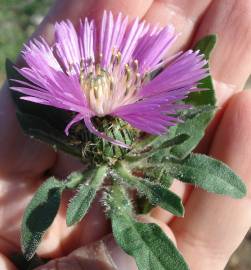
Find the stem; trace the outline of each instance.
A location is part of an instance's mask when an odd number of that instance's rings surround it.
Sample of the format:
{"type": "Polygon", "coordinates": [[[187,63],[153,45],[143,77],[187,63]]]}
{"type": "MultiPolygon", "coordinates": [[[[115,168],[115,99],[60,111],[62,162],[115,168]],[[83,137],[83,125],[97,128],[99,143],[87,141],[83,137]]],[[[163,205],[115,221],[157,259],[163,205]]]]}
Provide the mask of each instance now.
{"type": "Polygon", "coordinates": [[[111,187],[110,192],[107,198],[107,202],[110,207],[110,214],[111,218],[115,218],[118,216],[124,216],[124,217],[132,215],[133,211],[133,208],[130,200],[128,196],[127,192],[124,187],[123,188],[120,184],[114,183],[113,184],[111,187]]]}
{"type": "Polygon", "coordinates": [[[131,174],[130,170],[130,166],[129,168],[126,166],[128,165],[123,162],[118,162],[115,167],[116,171],[116,173],[117,171],[120,177],[121,175],[121,178],[125,180],[129,185],[134,186],[135,181],[137,181],[139,180],[138,177],[135,176],[131,174]]]}
{"type": "Polygon", "coordinates": [[[97,188],[102,185],[103,182],[107,175],[107,173],[108,167],[105,165],[101,165],[103,166],[98,167],[95,171],[94,177],[92,178],[91,185],[96,188],[97,188]]]}
{"type": "Polygon", "coordinates": [[[153,208],[154,204],[151,203],[148,198],[147,194],[150,194],[147,190],[147,188],[144,183],[145,179],[134,176],[123,162],[119,162],[116,167],[116,171],[121,178],[122,179],[132,188],[136,188],[139,192],[145,195],[145,197],[139,197],[136,201],[137,208],[137,212],[141,214],[145,214],[147,213],[153,208]]]}
{"type": "Polygon", "coordinates": [[[76,188],[85,181],[90,178],[94,171],[94,169],[93,168],[83,172],[75,172],[71,174],[67,177],[66,188],[70,189],[74,189],[76,188]]]}

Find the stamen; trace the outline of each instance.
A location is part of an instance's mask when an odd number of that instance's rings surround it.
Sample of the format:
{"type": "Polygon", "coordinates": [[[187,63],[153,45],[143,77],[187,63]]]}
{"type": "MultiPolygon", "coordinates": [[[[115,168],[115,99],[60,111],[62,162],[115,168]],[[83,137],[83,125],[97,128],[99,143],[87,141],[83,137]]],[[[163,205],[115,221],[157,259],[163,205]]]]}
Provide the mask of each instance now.
{"type": "Polygon", "coordinates": [[[128,64],[126,64],[125,67],[126,82],[128,82],[130,80],[131,76],[131,70],[128,64]]]}
{"type": "Polygon", "coordinates": [[[120,104],[126,104],[134,100],[138,90],[143,81],[148,78],[147,75],[141,75],[139,72],[139,61],[135,59],[121,67],[122,53],[113,48],[108,70],[101,66],[103,54],[99,54],[95,62],[90,58],[87,66],[83,59],[80,63],[80,84],[89,102],[91,109],[99,116],[103,116],[109,114],[113,108],[120,104]],[[124,93],[113,95],[115,94],[115,84],[118,85],[116,89],[124,89],[124,93]]]}
{"type": "Polygon", "coordinates": [[[81,88],[84,88],[85,82],[84,78],[84,74],[83,71],[80,70],[80,82],[81,88]]]}

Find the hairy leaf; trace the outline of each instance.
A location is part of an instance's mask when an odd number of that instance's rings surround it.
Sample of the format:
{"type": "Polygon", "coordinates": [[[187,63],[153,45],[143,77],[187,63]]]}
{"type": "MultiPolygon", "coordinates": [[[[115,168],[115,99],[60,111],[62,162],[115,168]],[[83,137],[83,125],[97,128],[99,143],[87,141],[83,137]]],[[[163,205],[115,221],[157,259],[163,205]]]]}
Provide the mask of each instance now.
{"type": "MultiPolygon", "coordinates": [[[[15,103],[17,110],[17,114],[18,120],[24,132],[30,136],[45,142],[51,145],[55,148],[57,148],[70,154],[82,158],[81,145],[76,143],[76,138],[72,136],[65,136],[64,130],[68,123],[71,121],[72,117],[69,112],[59,109],[31,102],[25,101],[19,98],[23,95],[19,93],[12,90],[10,90],[11,95],[15,103]]],[[[14,64],[10,60],[6,60],[6,70],[8,81],[9,87],[20,86],[20,83],[13,80],[16,80],[28,82],[14,67],[14,64]]]]}
{"type": "Polygon", "coordinates": [[[185,270],[189,269],[184,260],[172,242],[156,224],[145,224],[135,221],[132,215],[132,211],[130,202],[126,194],[121,187],[118,186],[112,189],[112,193],[108,196],[107,201],[110,208],[110,217],[111,215],[113,233],[116,241],[122,247],[124,251],[135,258],[139,270],[151,270],[155,269],[162,270],[175,270],[173,269],[185,270]]]}
{"type": "Polygon", "coordinates": [[[145,224],[137,222],[132,219],[119,218],[115,218],[112,222],[113,233],[115,237],[118,244],[131,256],[135,257],[137,265],[140,270],[151,270],[155,269],[162,270],[171,270],[176,269],[183,270],[188,269],[188,267],[184,260],[176,249],[173,243],[167,237],[161,229],[155,224],[145,224]],[[123,226],[121,226],[123,222],[123,226]]]}
{"type": "Polygon", "coordinates": [[[65,135],[63,131],[58,130],[50,125],[49,123],[45,121],[38,117],[23,113],[17,112],[17,117],[22,128],[25,133],[30,136],[47,143],[53,146],[56,151],[58,149],[68,153],[77,157],[82,157],[81,145],[76,145],[73,139],[71,142],[71,139],[65,135]]]}
{"type": "Polygon", "coordinates": [[[157,183],[166,188],[167,190],[171,186],[174,180],[174,178],[170,176],[170,175],[166,169],[166,165],[164,164],[162,167],[159,163],[159,167],[155,166],[148,168],[142,168],[142,170],[145,176],[151,180],[152,182],[157,183]]]}
{"type": "Polygon", "coordinates": [[[181,199],[175,194],[163,186],[162,185],[151,182],[146,179],[140,178],[133,175],[130,172],[121,162],[116,168],[115,174],[116,172],[120,179],[132,188],[136,188],[140,194],[146,196],[150,202],[154,205],[158,205],[172,213],[177,216],[184,216],[184,208],[181,199]]]}
{"type": "MultiPolygon", "coordinates": [[[[36,116],[37,118],[41,118],[42,120],[47,122],[56,129],[64,131],[67,124],[72,118],[70,114],[63,110],[52,107],[30,102],[20,99],[20,97],[24,95],[10,89],[10,92],[16,105],[17,109],[20,113],[24,113],[26,115],[36,116]]],[[[32,83],[25,78],[16,70],[14,65],[11,61],[7,59],[6,62],[6,70],[8,81],[9,87],[20,86],[20,83],[13,80],[17,80],[32,83]]]]}
{"type": "Polygon", "coordinates": [[[190,154],[192,150],[196,147],[205,134],[205,130],[208,125],[214,114],[214,107],[205,107],[204,111],[201,112],[197,114],[192,118],[188,119],[183,123],[179,124],[175,130],[175,137],[176,137],[181,134],[188,134],[189,138],[182,143],[174,146],[172,148],[170,151],[171,155],[179,159],[183,159],[188,155],[190,154]]]}
{"type": "Polygon", "coordinates": [[[182,144],[189,139],[190,136],[187,134],[182,134],[182,133],[177,135],[175,134],[176,128],[175,126],[175,129],[170,129],[170,133],[160,136],[150,136],[144,140],[135,144],[133,148],[133,151],[129,152],[125,157],[128,162],[135,162],[135,161],[144,159],[152,156],[156,159],[161,160],[162,157],[167,155],[167,154],[173,146],[182,144]]]}
{"type": "Polygon", "coordinates": [[[64,183],[59,181],[54,178],[49,178],[37,191],[25,211],[23,219],[22,224],[21,238],[22,250],[26,259],[29,260],[32,258],[35,253],[35,251],[39,244],[45,232],[49,227],[52,223],[56,215],[59,208],[61,196],[62,192],[64,188],[64,183]]]}
{"type": "Polygon", "coordinates": [[[222,162],[214,159],[205,155],[197,154],[192,154],[184,160],[180,161],[171,160],[167,162],[167,168],[169,165],[169,173],[174,177],[186,183],[193,184],[202,188],[206,190],[217,194],[228,195],[234,198],[241,198],[245,196],[246,192],[246,188],[240,177],[235,174],[229,167],[222,162]]]}
{"type": "Polygon", "coordinates": [[[102,184],[106,176],[107,170],[107,166],[100,166],[99,168],[95,169],[91,172],[90,179],[79,187],[77,194],[74,196],[69,205],[67,209],[66,217],[66,221],[68,226],[71,226],[79,222],[84,217],[91,205],[95,197],[97,191],[98,191],[102,184]]]}

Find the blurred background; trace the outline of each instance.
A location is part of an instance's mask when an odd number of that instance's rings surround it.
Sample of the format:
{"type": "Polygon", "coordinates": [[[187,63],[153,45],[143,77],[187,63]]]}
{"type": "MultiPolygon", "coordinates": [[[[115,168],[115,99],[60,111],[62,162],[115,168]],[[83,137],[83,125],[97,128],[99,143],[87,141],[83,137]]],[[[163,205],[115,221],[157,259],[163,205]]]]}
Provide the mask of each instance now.
{"type": "MultiPolygon", "coordinates": [[[[0,85],[5,78],[5,59],[8,58],[14,60],[24,41],[31,35],[46,13],[53,1],[54,0],[0,0],[0,85]]],[[[232,257],[228,265],[225,270],[251,270],[251,233],[250,233],[236,252],[232,257]]],[[[249,84],[251,87],[251,80],[249,84]]]]}
{"type": "Polygon", "coordinates": [[[5,76],[4,72],[5,66],[5,59],[8,58],[14,60],[23,43],[34,31],[36,27],[41,21],[44,15],[52,3],[52,0],[0,0],[0,81],[2,81],[5,76]]]}

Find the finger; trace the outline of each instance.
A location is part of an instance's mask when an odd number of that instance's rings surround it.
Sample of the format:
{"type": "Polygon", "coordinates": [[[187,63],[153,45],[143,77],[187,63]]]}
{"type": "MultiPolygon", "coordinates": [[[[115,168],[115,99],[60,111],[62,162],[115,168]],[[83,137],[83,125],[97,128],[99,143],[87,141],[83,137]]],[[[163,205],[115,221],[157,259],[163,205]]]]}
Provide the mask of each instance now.
{"type": "Polygon", "coordinates": [[[210,62],[211,66],[211,70],[213,77],[216,82],[216,87],[218,98],[218,102],[220,107],[235,91],[243,89],[251,71],[251,29],[250,25],[251,21],[251,2],[244,0],[237,1],[233,0],[214,0],[201,22],[196,35],[195,40],[197,40],[208,34],[214,33],[218,35],[218,40],[217,45],[212,55],[210,62]]]}
{"type": "Polygon", "coordinates": [[[132,18],[137,17],[141,18],[147,11],[151,5],[153,1],[154,0],[143,0],[135,1],[131,0],[127,1],[120,0],[116,1],[112,0],[101,0],[98,2],[93,0],[92,3],[92,8],[89,8],[88,15],[94,16],[95,18],[103,14],[103,10],[109,10],[113,12],[115,14],[121,12],[125,14],[125,15],[129,15],[132,18]]]}
{"type": "Polygon", "coordinates": [[[227,108],[214,139],[210,153],[214,157],[221,160],[229,165],[245,182],[248,189],[248,193],[247,197],[241,200],[235,200],[227,197],[219,196],[197,189],[191,194],[186,206],[186,214],[184,219],[177,219],[170,225],[177,237],[178,246],[184,254],[193,270],[201,269],[201,265],[206,266],[202,269],[223,269],[233,251],[238,247],[248,230],[251,223],[251,204],[250,197],[251,191],[250,166],[251,162],[250,151],[251,139],[250,135],[251,119],[251,92],[245,91],[232,98],[227,108]]]}
{"type": "Polygon", "coordinates": [[[163,25],[172,24],[175,26],[177,33],[181,33],[181,35],[173,46],[171,53],[180,49],[188,45],[188,41],[189,42],[201,17],[204,13],[208,7],[212,0],[206,0],[202,1],[196,0],[155,0],[150,8],[146,14],[144,18],[148,21],[155,23],[157,22],[163,25]]]}
{"type": "Polygon", "coordinates": [[[9,260],[9,259],[2,254],[0,254],[0,269],[3,270],[17,270],[17,269],[9,260]]]}
{"type": "MultiPolygon", "coordinates": [[[[243,0],[238,1],[232,0],[227,1],[221,0],[214,0],[212,4],[205,15],[202,20],[195,38],[195,42],[204,36],[213,33],[217,34],[218,38],[216,47],[213,52],[210,61],[211,72],[213,76],[217,99],[218,108],[224,111],[224,105],[233,94],[239,90],[242,90],[251,72],[251,29],[250,25],[251,21],[251,2],[243,0]]],[[[217,127],[223,113],[220,110],[207,130],[206,136],[201,143],[198,149],[199,152],[207,153],[217,127]]]]}
{"type": "Polygon", "coordinates": [[[38,29],[35,33],[33,37],[40,35],[44,37],[48,42],[52,42],[54,38],[54,23],[61,20],[70,19],[74,24],[78,23],[80,18],[90,17],[95,19],[99,18],[102,14],[104,10],[108,10],[113,12],[115,14],[121,12],[131,17],[138,17],[140,18],[144,16],[151,4],[153,0],[144,0],[136,1],[130,0],[126,1],[120,0],[116,1],[112,0],[102,0],[98,1],[92,0],[88,1],[78,0],[69,1],[65,0],[57,0],[55,4],[38,29]]]}
{"type": "Polygon", "coordinates": [[[67,256],[62,258],[53,260],[47,264],[35,269],[40,270],[83,270],[87,269],[98,270],[136,270],[137,268],[133,259],[133,258],[124,253],[121,248],[117,246],[112,236],[109,236],[99,241],[77,249],[67,256]]]}

